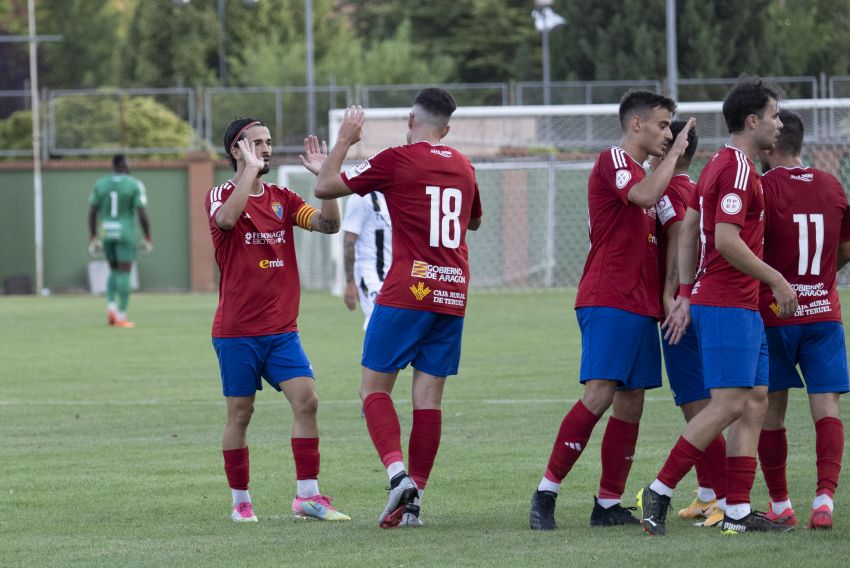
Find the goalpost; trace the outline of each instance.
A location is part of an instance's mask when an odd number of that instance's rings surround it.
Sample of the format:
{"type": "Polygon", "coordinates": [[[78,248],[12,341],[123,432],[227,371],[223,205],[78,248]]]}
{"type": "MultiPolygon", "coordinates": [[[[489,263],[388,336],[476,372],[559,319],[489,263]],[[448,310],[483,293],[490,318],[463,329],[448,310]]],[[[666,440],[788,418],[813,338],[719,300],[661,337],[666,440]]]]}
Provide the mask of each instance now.
{"type": "MultiPolygon", "coordinates": [[[[518,290],[539,290],[577,286],[589,248],[586,182],[596,156],[601,150],[619,143],[618,104],[592,105],[461,107],[454,113],[445,143],[468,155],[476,169],[485,217],[480,230],[467,236],[472,274],[470,284],[473,289],[518,290]]],[[[850,98],[785,100],[780,105],[801,115],[806,128],[803,162],[836,175],[846,188],[850,188],[850,98]]],[[[363,160],[387,147],[403,144],[409,108],[367,109],[363,138],[348,155],[352,162],[363,160]]],[[[676,117],[696,116],[699,147],[690,176],[696,180],[705,162],[729,139],[720,101],[679,103],[676,117]]],[[[345,109],[336,109],[329,112],[329,131],[333,145],[345,109]]],[[[341,252],[332,258],[341,279],[341,252]]],[[[850,278],[842,273],[839,284],[850,285],[850,278]]]]}

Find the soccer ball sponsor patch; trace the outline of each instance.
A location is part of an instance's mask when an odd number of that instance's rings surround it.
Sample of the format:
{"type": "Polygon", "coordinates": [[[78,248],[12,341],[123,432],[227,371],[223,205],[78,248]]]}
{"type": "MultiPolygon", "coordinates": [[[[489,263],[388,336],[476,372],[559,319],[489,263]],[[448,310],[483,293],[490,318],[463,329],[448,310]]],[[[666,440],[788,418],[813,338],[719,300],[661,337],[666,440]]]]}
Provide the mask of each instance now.
{"type": "Polygon", "coordinates": [[[358,176],[366,171],[371,168],[371,163],[367,160],[353,167],[346,171],[346,176],[349,180],[354,178],[358,176]]]}
{"type": "Polygon", "coordinates": [[[742,208],[742,200],[736,193],[728,193],[721,200],[721,209],[727,214],[734,215],[740,212],[742,208]]]}
{"type": "Polygon", "coordinates": [[[623,189],[631,179],[632,175],[628,170],[618,170],[616,173],[615,182],[618,189],[623,189]]]}

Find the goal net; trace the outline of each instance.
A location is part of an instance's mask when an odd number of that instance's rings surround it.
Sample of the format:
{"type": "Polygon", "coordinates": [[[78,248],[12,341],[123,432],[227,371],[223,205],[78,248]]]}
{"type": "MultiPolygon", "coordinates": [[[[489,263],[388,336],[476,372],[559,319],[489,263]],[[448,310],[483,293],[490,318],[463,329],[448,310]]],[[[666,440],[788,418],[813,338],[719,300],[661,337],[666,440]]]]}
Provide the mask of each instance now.
{"type": "MultiPolygon", "coordinates": [[[[467,234],[472,274],[470,285],[476,289],[519,290],[576,287],[588,252],[587,179],[598,152],[619,142],[618,105],[569,105],[557,106],[460,107],[451,118],[452,129],[444,142],[469,156],[476,169],[485,217],[480,231],[467,234]]],[[[846,188],[850,187],[850,99],[785,100],[781,105],[800,114],[807,128],[803,162],[836,175],[846,188]]],[[[310,288],[330,288],[339,293],[343,282],[341,236],[307,235],[296,235],[303,285],[310,288]]],[[[368,157],[389,146],[403,144],[409,108],[366,110],[367,121],[362,140],[348,153],[353,162],[368,157]]],[[[690,174],[695,180],[708,158],[729,139],[719,102],[680,103],[676,117],[696,117],[700,143],[690,174]]],[[[284,166],[280,171],[281,180],[305,197],[311,197],[312,177],[299,168],[284,166]]],[[[344,110],[336,109],[329,113],[332,146],[344,110]]],[[[850,284],[850,276],[841,274],[840,284],[850,284]]]]}

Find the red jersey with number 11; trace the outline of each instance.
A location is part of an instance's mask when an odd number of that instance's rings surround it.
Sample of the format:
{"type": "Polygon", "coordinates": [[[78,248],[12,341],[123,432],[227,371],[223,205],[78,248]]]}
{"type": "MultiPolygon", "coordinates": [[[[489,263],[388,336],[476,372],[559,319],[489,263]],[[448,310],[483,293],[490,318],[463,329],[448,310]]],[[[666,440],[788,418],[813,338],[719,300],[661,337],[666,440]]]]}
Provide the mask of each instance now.
{"type": "Polygon", "coordinates": [[[353,192],[363,196],[377,190],[384,194],[393,227],[392,242],[393,257],[392,264],[376,303],[392,307],[421,310],[459,316],[463,316],[466,308],[469,278],[468,252],[465,237],[470,218],[481,218],[482,212],[475,172],[468,159],[455,149],[442,145],[433,145],[425,141],[386,149],[371,158],[341,174],[344,182],[353,192]]]}
{"type": "Polygon", "coordinates": [[[799,308],[793,316],[785,319],[778,319],[776,301],[769,286],[762,283],[760,293],[760,309],[765,326],[793,325],[823,321],[842,321],[839,297],[836,286],[836,261],[839,242],[850,240],[850,208],[842,186],[834,176],[817,169],[800,167],[792,168],[779,167],[771,170],[762,177],[766,207],[764,260],[782,274],[796,292],[799,300],[799,308]]]}

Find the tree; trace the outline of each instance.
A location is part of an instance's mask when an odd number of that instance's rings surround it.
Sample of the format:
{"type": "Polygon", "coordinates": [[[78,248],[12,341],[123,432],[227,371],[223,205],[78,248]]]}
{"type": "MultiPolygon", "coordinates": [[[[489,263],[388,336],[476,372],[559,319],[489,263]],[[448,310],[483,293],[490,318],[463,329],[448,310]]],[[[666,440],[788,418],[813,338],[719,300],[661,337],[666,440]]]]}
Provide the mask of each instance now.
{"type": "Polygon", "coordinates": [[[184,6],[178,6],[171,2],[159,1],[155,2],[139,2],[131,20],[125,44],[122,51],[121,85],[126,86],[153,87],[170,87],[180,85],[199,86],[216,85],[218,25],[215,4],[197,1],[184,6]]]}
{"type": "Polygon", "coordinates": [[[42,44],[39,48],[43,54],[46,68],[42,85],[54,88],[90,88],[117,84],[115,69],[119,54],[117,50],[120,15],[110,0],[48,0],[43,3],[45,8],[43,16],[39,22],[41,33],[63,35],[62,42],[42,44]]]}

